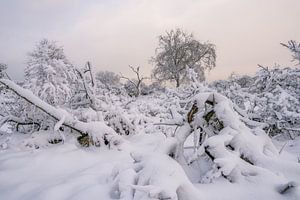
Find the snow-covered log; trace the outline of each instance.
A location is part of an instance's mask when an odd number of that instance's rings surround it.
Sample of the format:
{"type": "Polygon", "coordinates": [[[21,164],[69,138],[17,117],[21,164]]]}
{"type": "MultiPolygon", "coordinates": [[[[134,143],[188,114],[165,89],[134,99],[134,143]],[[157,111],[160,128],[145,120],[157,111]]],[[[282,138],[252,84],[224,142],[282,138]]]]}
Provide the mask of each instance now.
{"type": "Polygon", "coordinates": [[[117,135],[113,129],[109,127],[103,122],[92,122],[88,123],[82,122],[77,120],[65,110],[54,107],[43,101],[36,96],[30,91],[23,88],[11,81],[6,79],[0,79],[0,83],[6,86],[10,90],[28,102],[52,117],[63,125],[71,129],[76,131],[82,135],[82,138],[86,138],[88,142],[90,142],[96,146],[109,145],[117,145],[121,143],[122,139],[117,135]]]}

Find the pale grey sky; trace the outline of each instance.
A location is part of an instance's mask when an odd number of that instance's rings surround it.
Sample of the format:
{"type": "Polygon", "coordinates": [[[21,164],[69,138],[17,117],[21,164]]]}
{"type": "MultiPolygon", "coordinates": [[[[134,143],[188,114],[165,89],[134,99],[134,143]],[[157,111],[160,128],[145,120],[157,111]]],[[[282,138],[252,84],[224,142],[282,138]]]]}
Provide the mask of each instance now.
{"type": "Polygon", "coordinates": [[[211,80],[228,77],[232,72],[247,74],[255,72],[258,64],[273,66],[276,63],[283,65],[294,65],[290,62],[291,57],[288,51],[280,46],[279,42],[285,42],[291,39],[300,41],[300,0],[0,0],[0,62],[8,64],[11,76],[21,80],[26,59],[26,53],[32,50],[34,46],[40,39],[45,38],[58,41],[59,44],[64,46],[67,57],[78,66],[83,65],[88,59],[99,70],[108,70],[129,75],[128,65],[140,65],[146,76],[150,74],[152,67],[148,62],[153,55],[157,44],[157,36],[167,30],[178,27],[194,34],[197,39],[214,43],[217,47],[217,67],[209,73],[208,78],[211,80]]]}

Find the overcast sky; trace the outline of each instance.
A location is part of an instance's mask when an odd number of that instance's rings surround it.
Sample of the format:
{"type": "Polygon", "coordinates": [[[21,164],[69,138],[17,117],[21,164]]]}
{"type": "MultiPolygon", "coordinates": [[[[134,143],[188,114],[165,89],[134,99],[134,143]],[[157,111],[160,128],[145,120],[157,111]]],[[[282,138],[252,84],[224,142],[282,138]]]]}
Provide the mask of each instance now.
{"type": "Polygon", "coordinates": [[[292,39],[300,41],[300,0],[0,0],[0,62],[8,64],[10,75],[16,79],[22,79],[27,53],[32,50],[37,42],[43,38],[47,38],[56,41],[65,48],[65,52],[70,61],[81,67],[88,59],[99,70],[108,70],[129,75],[128,65],[140,65],[144,73],[149,75],[152,68],[148,61],[154,54],[157,43],[157,36],[167,30],[178,27],[193,33],[198,40],[213,42],[217,47],[217,67],[209,73],[208,78],[212,80],[228,77],[233,72],[241,74],[250,74],[255,72],[258,64],[272,66],[276,63],[283,65],[291,65],[291,57],[288,51],[278,44],[292,39]]]}

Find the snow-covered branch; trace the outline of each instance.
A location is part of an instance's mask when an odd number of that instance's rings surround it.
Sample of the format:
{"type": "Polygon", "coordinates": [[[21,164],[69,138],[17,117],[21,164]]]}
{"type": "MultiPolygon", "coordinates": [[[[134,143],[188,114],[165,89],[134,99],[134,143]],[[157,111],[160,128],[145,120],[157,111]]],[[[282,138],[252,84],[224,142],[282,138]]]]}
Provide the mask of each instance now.
{"type": "Polygon", "coordinates": [[[110,144],[112,145],[116,145],[120,143],[122,139],[115,133],[115,131],[102,122],[92,122],[88,123],[82,122],[77,120],[66,111],[55,107],[48,104],[37,97],[30,91],[23,88],[11,81],[6,79],[0,79],[0,83],[6,86],[9,90],[13,91],[17,95],[44,112],[56,120],[61,122],[61,124],[80,133],[83,136],[89,137],[95,145],[106,145],[110,144]]]}

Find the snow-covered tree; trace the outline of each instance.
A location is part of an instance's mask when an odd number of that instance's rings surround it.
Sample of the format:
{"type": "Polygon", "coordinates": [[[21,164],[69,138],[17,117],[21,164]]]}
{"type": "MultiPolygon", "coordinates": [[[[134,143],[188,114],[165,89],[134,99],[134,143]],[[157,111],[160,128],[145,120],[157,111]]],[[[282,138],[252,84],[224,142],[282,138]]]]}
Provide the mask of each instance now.
{"type": "Polygon", "coordinates": [[[177,88],[186,77],[186,68],[193,68],[195,72],[197,72],[199,76],[199,80],[205,80],[204,71],[209,70],[215,67],[216,62],[216,58],[215,45],[210,43],[202,43],[196,40],[192,34],[187,33],[180,29],[175,30],[167,31],[165,35],[159,35],[159,45],[156,51],[156,55],[152,59],[153,64],[154,62],[155,67],[152,73],[153,77],[161,81],[175,81],[177,88]]]}
{"type": "Polygon", "coordinates": [[[294,40],[289,40],[287,44],[282,43],[280,44],[287,48],[292,52],[293,60],[299,63],[296,64],[300,65],[300,43],[294,40]]]}
{"type": "Polygon", "coordinates": [[[72,94],[72,87],[77,78],[76,74],[72,65],[67,59],[65,55],[62,47],[58,46],[54,41],[50,41],[46,39],[42,39],[38,44],[34,50],[28,54],[28,58],[27,65],[25,69],[25,78],[24,87],[30,89],[34,94],[38,96],[43,100],[52,105],[61,105],[66,103],[70,98],[72,94]]]}
{"type": "Polygon", "coordinates": [[[113,72],[109,71],[100,71],[96,73],[95,78],[96,82],[98,81],[104,85],[107,89],[111,90],[111,89],[116,87],[120,87],[120,76],[113,72]]]}
{"type": "Polygon", "coordinates": [[[248,75],[238,75],[234,73],[232,73],[229,78],[230,83],[231,82],[235,82],[242,88],[250,88],[248,87],[252,86],[253,82],[254,82],[254,78],[248,75]]]}

